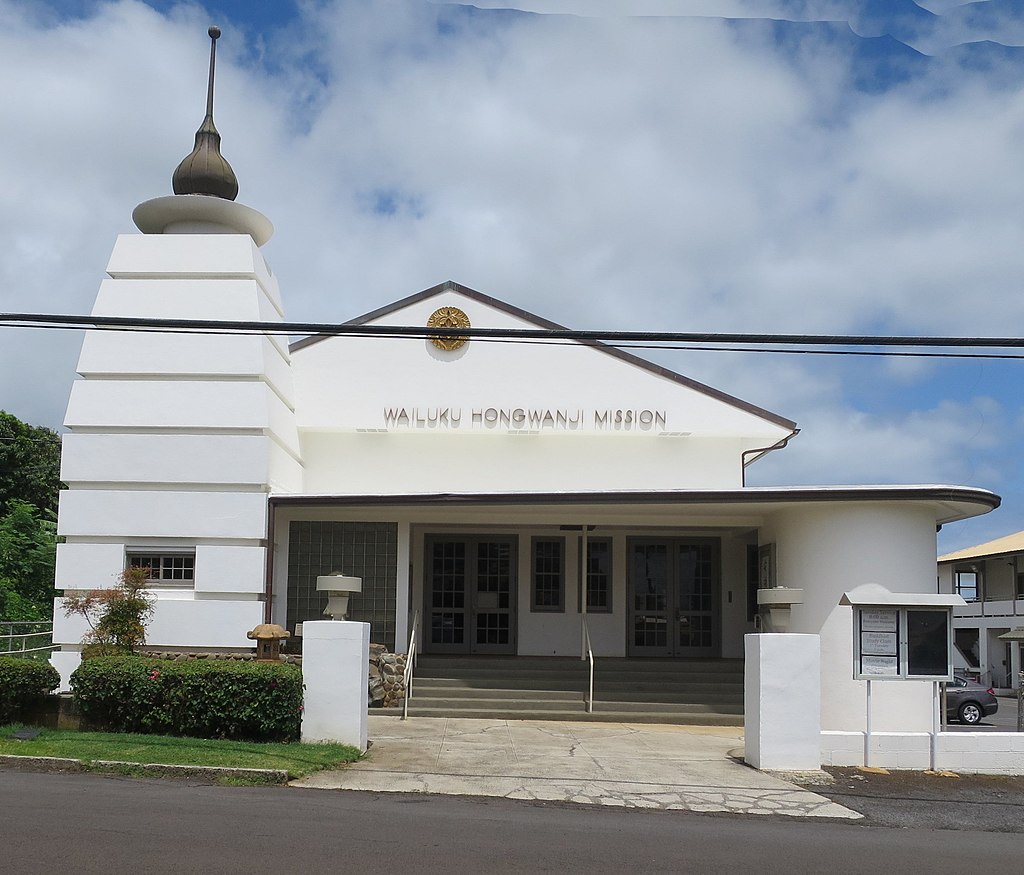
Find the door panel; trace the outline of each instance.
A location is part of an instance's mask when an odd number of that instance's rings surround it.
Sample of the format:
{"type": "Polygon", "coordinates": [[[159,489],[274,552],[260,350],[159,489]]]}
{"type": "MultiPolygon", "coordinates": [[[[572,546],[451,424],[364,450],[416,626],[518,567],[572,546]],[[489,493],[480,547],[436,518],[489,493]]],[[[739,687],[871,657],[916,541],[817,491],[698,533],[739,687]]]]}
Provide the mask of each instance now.
{"type": "Polygon", "coordinates": [[[632,656],[718,656],[720,619],[718,606],[719,572],[718,545],[716,541],[698,541],[686,539],[636,540],[629,541],[629,575],[630,603],[627,652],[632,656]]]}
{"type": "Polygon", "coordinates": [[[474,653],[511,654],[515,652],[516,539],[505,537],[460,537],[429,536],[426,540],[426,563],[425,600],[429,631],[425,649],[435,653],[474,653]]]}
{"type": "Polygon", "coordinates": [[[677,543],[675,573],[678,598],[676,608],[678,635],[676,643],[676,656],[717,656],[717,630],[719,619],[717,615],[718,576],[715,559],[714,545],[710,543],[677,543]]]}
{"type": "Polygon", "coordinates": [[[630,564],[630,615],[629,619],[630,655],[669,656],[672,650],[669,634],[669,608],[670,556],[668,544],[664,542],[634,542],[629,546],[630,564]]]}

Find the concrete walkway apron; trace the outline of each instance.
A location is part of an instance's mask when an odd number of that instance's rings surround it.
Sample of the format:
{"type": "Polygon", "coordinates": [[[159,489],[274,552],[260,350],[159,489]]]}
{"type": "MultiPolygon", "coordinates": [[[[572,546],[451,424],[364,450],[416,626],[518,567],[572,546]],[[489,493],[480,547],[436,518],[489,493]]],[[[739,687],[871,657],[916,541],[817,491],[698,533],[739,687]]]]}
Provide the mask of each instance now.
{"type": "Polygon", "coordinates": [[[751,768],[742,763],[742,729],[731,727],[689,727],[666,725],[581,723],[413,717],[403,721],[397,717],[371,715],[369,722],[370,749],[362,761],[335,771],[320,772],[293,782],[293,786],[308,788],[485,796],[640,808],[855,819],[862,815],[775,776],[751,768]]]}

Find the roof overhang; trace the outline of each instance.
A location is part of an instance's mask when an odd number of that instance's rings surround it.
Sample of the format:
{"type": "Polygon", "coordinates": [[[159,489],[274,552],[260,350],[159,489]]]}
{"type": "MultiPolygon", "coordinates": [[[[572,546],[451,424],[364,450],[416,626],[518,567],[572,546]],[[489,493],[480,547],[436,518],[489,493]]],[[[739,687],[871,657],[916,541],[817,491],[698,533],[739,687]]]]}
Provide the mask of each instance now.
{"type": "Polygon", "coordinates": [[[755,487],[724,490],[614,491],[598,492],[353,494],[319,495],[279,494],[270,496],[271,503],[279,507],[345,507],[368,506],[402,508],[467,508],[476,510],[506,508],[564,508],[567,515],[578,517],[591,509],[596,512],[641,512],[648,515],[662,511],[669,515],[691,508],[711,516],[763,515],[807,504],[890,503],[913,503],[930,507],[939,525],[984,514],[1000,506],[1000,497],[990,491],[970,487],[925,485],[921,486],[831,486],[809,487],[755,487]]]}
{"type": "Polygon", "coordinates": [[[1015,628],[998,636],[999,640],[1016,641],[1024,641],[1024,628],[1015,628]]]}

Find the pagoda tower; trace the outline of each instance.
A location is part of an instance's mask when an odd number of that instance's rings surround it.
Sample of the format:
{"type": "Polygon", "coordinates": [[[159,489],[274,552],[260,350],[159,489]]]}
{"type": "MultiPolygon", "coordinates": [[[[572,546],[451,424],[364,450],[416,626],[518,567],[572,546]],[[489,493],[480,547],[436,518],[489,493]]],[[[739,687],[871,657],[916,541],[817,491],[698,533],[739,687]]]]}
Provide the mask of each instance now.
{"type": "MultiPolygon", "coordinates": [[[[288,337],[262,332],[91,329],[86,332],[65,419],[61,477],[69,487],[60,496],[56,589],[70,591],[110,587],[128,565],[149,566],[156,608],[146,643],[156,646],[251,649],[245,633],[264,620],[269,492],[298,492],[302,481],[302,465],[295,421],[288,337]]],[[[268,218],[235,200],[239,187],[233,171],[220,152],[220,136],[212,119],[218,27],[210,27],[211,49],[206,115],[195,137],[195,147],[173,173],[173,195],[146,201],[133,210],[139,233],[118,237],[92,311],[94,316],[194,320],[283,321],[278,282],[260,250],[274,232],[268,218]]],[[[62,687],[79,662],[85,623],[78,618],[64,618],[59,597],[55,602],[54,663],[62,673],[62,687]]]]}

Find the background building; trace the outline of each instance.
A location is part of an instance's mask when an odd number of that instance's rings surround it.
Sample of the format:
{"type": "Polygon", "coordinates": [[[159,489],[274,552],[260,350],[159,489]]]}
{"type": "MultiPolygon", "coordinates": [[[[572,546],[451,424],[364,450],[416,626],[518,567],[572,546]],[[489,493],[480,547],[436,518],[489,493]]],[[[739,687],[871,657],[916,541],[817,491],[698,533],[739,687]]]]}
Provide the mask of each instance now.
{"type": "Polygon", "coordinates": [[[960,594],[968,604],[955,612],[955,641],[962,667],[986,684],[1001,690],[1017,689],[1022,665],[1021,654],[1024,647],[1024,532],[1018,532],[1001,538],[940,556],[938,567],[940,592],[960,594]]]}

